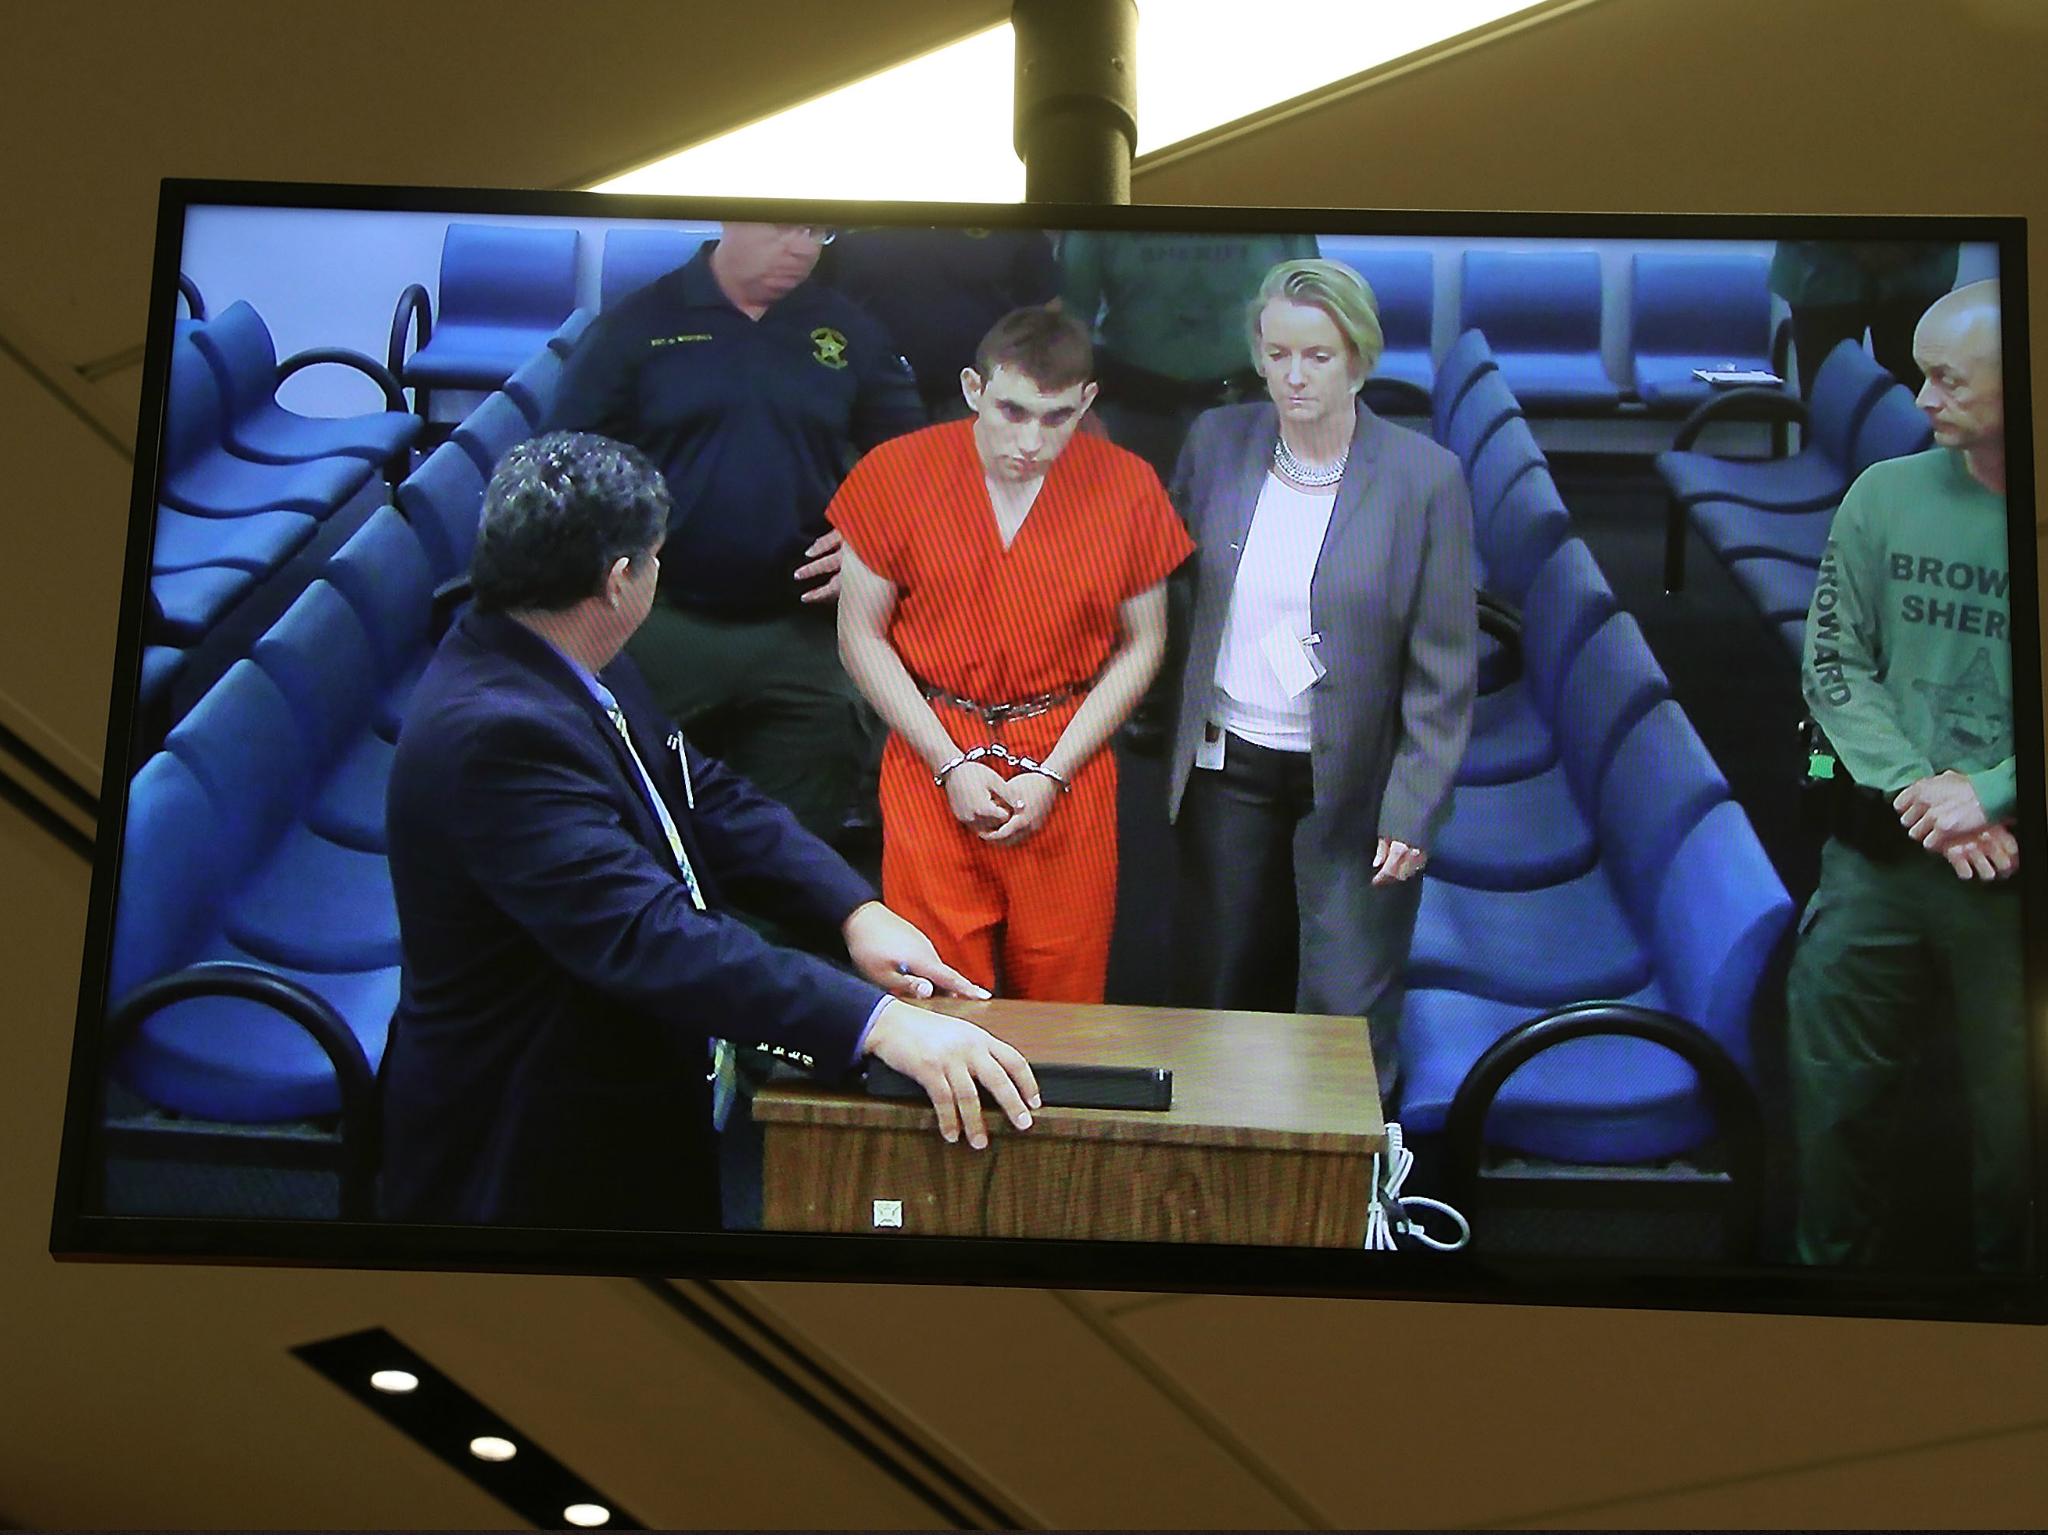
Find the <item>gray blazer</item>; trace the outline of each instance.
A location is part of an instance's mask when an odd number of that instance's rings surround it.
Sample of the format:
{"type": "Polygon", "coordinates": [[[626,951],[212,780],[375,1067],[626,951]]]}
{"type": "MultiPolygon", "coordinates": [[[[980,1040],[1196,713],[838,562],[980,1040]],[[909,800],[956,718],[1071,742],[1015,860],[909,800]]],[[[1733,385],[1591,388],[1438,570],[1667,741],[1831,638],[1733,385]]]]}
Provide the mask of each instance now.
{"type": "MultiPolygon", "coordinates": [[[[1325,674],[1311,689],[1313,812],[1297,846],[1341,858],[1361,851],[1368,865],[1380,834],[1427,850],[1447,810],[1453,777],[1467,743],[1475,685],[1477,637],[1471,504],[1461,469],[1454,455],[1418,433],[1386,423],[1360,404],[1351,451],[1311,582],[1310,616],[1325,674]]],[[[1197,544],[1177,721],[1170,760],[1169,816],[1176,818],[1213,697],[1213,681],[1237,566],[1277,438],[1277,414],[1269,402],[1208,410],[1191,427],[1178,462],[1172,494],[1197,544]]]]}

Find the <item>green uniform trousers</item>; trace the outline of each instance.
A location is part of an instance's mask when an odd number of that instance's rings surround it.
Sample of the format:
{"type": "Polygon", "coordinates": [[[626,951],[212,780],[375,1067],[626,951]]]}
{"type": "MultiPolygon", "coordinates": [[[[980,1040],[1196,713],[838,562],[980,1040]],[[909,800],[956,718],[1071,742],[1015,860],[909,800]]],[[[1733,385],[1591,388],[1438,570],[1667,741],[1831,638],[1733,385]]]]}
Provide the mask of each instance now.
{"type": "Polygon", "coordinates": [[[829,604],[760,619],[728,619],[682,609],[659,599],[626,650],[645,675],[657,701],[696,746],[745,776],[758,789],[787,806],[807,829],[829,842],[838,839],[853,802],[864,764],[873,753],[872,731],[858,695],[838,657],[834,608],[829,604]]]}
{"type": "Polygon", "coordinates": [[[1792,1109],[1800,1179],[1797,1257],[1809,1264],[1910,1264],[1914,1213],[1894,1198],[1909,1161],[1933,1159],[1945,1183],[1970,1199],[1976,1263],[1985,1268],[2011,1269],[2023,1262],[2032,1182],[2019,894],[2015,882],[1960,881],[1944,860],[1911,847],[1894,863],[1878,863],[1836,839],[1823,849],[1821,879],[1800,923],[1800,937],[1788,978],[1788,1036],[1792,1109]],[[1921,1128],[1928,1109],[1923,1063],[1943,1031],[1953,1031],[1966,1101],[1969,1148],[1931,1145],[1921,1128]]]}

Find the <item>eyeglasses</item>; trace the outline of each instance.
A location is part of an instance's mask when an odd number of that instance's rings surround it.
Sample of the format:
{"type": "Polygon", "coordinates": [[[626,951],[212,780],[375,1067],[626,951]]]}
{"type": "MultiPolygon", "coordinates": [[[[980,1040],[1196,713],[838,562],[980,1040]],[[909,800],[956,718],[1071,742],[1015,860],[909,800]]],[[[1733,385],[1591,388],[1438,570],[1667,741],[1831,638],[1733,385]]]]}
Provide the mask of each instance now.
{"type": "Polygon", "coordinates": [[[837,227],[796,224],[778,224],[772,226],[778,235],[785,240],[800,237],[808,238],[821,246],[830,245],[839,235],[837,227]]]}

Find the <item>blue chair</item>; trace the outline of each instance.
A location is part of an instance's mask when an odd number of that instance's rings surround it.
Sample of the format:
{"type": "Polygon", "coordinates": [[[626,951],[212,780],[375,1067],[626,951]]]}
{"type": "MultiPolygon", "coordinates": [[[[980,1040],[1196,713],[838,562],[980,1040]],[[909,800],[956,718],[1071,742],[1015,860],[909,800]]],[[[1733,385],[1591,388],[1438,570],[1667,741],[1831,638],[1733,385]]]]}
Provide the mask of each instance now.
{"type": "Polygon", "coordinates": [[[436,583],[432,567],[416,532],[397,509],[381,508],[331,558],[325,574],[354,610],[375,653],[380,690],[372,714],[372,727],[384,740],[395,741],[414,688],[432,652],[431,624],[436,583]]]}
{"type": "Polygon", "coordinates": [[[533,430],[526,416],[507,393],[501,391],[491,395],[468,414],[452,433],[452,439],[471,458],[483,480],[487,483],[497,463],[511,448],[533,437],[533,430]]]}
{"type": "Polygon", "coordinates": [[[551,410],[564,365],[562,355],[545,346],[519,367],[506,381],[504,391],[519,409],[531,433],[539,433],[551,410]]]}
{"type": "Polygon", "coordinates": [[[571,313],[548,339],[546,345],[549,350],[564,358],[570,354],[595,317],[595,311],[579,308],[571,313]]]}
{"type": "Polygon", "coordinates": [[[209,566],[220,566],[264,576],[276,571],[313,538],[319,525],[312,517],[296,512],[256,512],[234,518],[200,518],[162,505],[157,510],[151,553],[151,571],[158,574],[186,572],[209,566]]]}
{"type": "Polygon", "coordinates": [[[1673,449],[1657,456],[1656,468],[1667,490],[1665,586],[1670,593],[1683,589],[1687,516],[1696,503],[1731,502],[1787,513],[1821,511],[1836,506],[1849,486],[1856,435],[1866,416],[1893,381],[1856,343],[1844,341],[1823,362],[1809,403],[1772,391],[1735,391],[1700,406],[1681,427],[1673,449]],[[1722,459],[1692,450],[1691,445],[1712,421],[1751,408],[1806,424],[1805,439],[1798,453],[1783,458],[1722,459]]]}
{"type": "Polygon", "coordinates": [[[166,738],[165,747],[189,768],[217,807],[234,867],[247,872],[224,897],[221,930],[234,945],[263,962],[313,972],[366,972],[399,964],[397,919],[384,857],[322,838],[305,823],[304,812],[322,793],[318,764],[292,706],[268,673],[245,657],[216,682],[166,738]]]}
{"type": "Polygon", "coordinates": [[[1435,290],[1433,253],[1426,249],[1405,248],[1362,237],[1325,237],[1319,242],[1323,257],[1348,265],[1367,282],[1377,302],[1384,347],[1373,377],[1399,380],[1429,394],[1435,380],[1432,345],[1435,290]]]}
{"type": "Polygon", "coordinates": [[[1774,621],[1774,627],[1781,643],[1789,653],[1795,663],[1802,663],[1804,658],[1805,634],[1805,617],[1785,618],[1774,621]]]}
{"type": "Polygon", "coordinates": [[[391,372],[415,389],[420,416],[429,414],[425,392],[437,388],[496,390],[533,353],[543,348],[575,308],[578,230],[453,223],[447,227],[439,273],[438,310],[421,285],[410,285],[400,297],[393,322],[387,362],[391,372]],[[403,356],[408,330],[417,324],[418,347],[409,358],[403,356]]]}
{"type": "Polygon", "coordinates": [[[600,270],[600,312],[610,312],[622,299],[689,262],[710,236],[709,232],[659,226],[631,228],[615,227],[605,233],[600,270]]]}
{"type": "Polygon", "coordinates": [[[1573,660],[1560,695],[1555,729],[1561,760],[1531,778],[1490,785],[1462,785],[1454,790],[1451,813],[1430,854],[1431,876],[1476,889],[1525,890],[1556,884],[1592,869],[1598,851],[1593,829],[1602,779],[1628,727],[1669,693],[1668,682],[1631,617],[1617,612],[1588,639],[1573,660]]]}
{"type": "Polygon", "coordinates": [[[227,447],[240,457],[271,464],[301,463],[332,456],[360,457],[379,465],[391,461],[412,445],[422,429],[420,419],[405,411],[403,394],[395,377],[373,360],[349,349],[321,348],[302,352],[279,364],[270,332],[253,307],[240,300],[219,315],[191,330],[192,340],[212,370],[226,408],[224,425],[227,447]],[[322,362],[353,367],[377,385],[388,408],[381,412],[338,418],[312,418],[286,409],[275,399],[277,387],[294,374],[322,362]]]}
{"type": "Polygon", "coordinates": [[[1932,426],[1908,389],[1896,385],[1881,392],[1858,426],[1851,443],[1849,465],[1851,482],[1876,462],[1926,451],[1933,445],[1932,426]]]}
{"type": "Polygon", "coordinates": [[[288,699],[304,743],[315,788],[303,807],[306,826],[315,834],[344,847],[381,855],[386,849],[384,818],[393,747],[372,729],[372,716],[383,683],[374,650],[352,606],[330,582],[316,579],[254,646],[250,656],[288,699]]]}
{"type": "Polygon", "coordinates": [[[375,467],[368,459],[340,455],[291,465],[256,463],[228,451],[222,397],[214,375],[190,334],[173,339],[163,446],[162,502],[178,510],[201,517],[230,518],[268,511],[298,512],[322,521],[346,505],[372,478],[375,467]]]}
{"type": "Polygon", "coordinates": [[[1502,421],[1476,453],[1468,468],[1476,540],[1483,551],[1490,545],[1493,521],[1508,491],[1527,475],[1547,472],[1547,461],[1525,420],[1517,414],[1502,421]]]}
{"type": "Polygon", "coordinates": [[[267,963],[223,932],[222,913],[247,871],[236,823],[184,762],[166,750],[149,758],[130,786],[111,957],[110,1018],[115,1076],[146,1101],[188,1117],[238,1123],[279,1123],[342,1114],[345,1214],[367,1217],[372,1154],[373,1082],[399,992],[396,965],[363,972],[317,972],[267,963]]]}
{"type": "Polygon", "coordinates": [[[1775,625],[1798,623],[1803,642],[1803,625],[1811,607],[1812,598],[1818,579],[1817,564],[1771,555],[1758,555],[1732,560],[1728,568],[1735,583],[1764,619],[1775,625]]]}
{"type": "Polygon", "coordinates": [[[1570,519],[1551,475],[1545,469],[1518,477],[1506,488],[1487,523],[1479,551],[1485,568],[1487,590],[1508,601],[1520,604],[1537,570],[1569,534],[1570,519]]]}
{"type": "Polygon", "coordinates": [[[1432,390],[1432,436],[1441,444],[1448,444],[1451,419],[1468,391],[1481,375],[1495,370],[1497,365],[1485,336],[1477,330],[1466,330],[1457,338],[1438,366],[1432,390]]]}
{"type": "Polygon", "coordinates": [[[256,573],[231,567],[205,566],[189,570],[152,573],[149,589],[154,608],[146,640],[188,650],[202,641],[245,596],[255,589],[260,579],[256,573]]]}
{"type": "Polygon", "coordinates": [[[472,457],[453,441],[440,445],[396,490],[396,503],[417,536],[437,584],[467,572],[480,520],[485,483],[472,457]]]}
{"type": "Polygon", "coordinates": [[[1761,254],[1639,251],[1632,255],[1631,341],[1635,394],[1654,410],[1688,411],[1713,396],[1714,387],[1693,377],[1694,369],[1772,369],[1772,298],[1768,285],[1769,259],[1761,254]]]}
{"type": "Polygon", "coordinates": [[[1483,330],[1506,380],[1525,408],[1584,414],[1612,411],[1619,403],[1620,391],[1606,371],[1601,352],[1602,289],[1599,256],[1593,251],[1468,250],[1463,253],[1460,327],[1483,330]]]}
{"type": "Polygon", "coordinates": [[[1726,564],[1751,557],[1764,556],[1793,561],[1817,570],[1824,552],[1835,508],[1788,512],[1764,509],[1732,501],[1712,500],[1694,503],[1689,510],[1692,523],[1708,546],[1726,564]]]}
{"type": "Polygon", "coordinates": [[[1449,419],[1444,444],[1459,460],[1469,479],[1477,456],[1492,436],[1507,422],[1522,417],[1522,408],[1499,371],[1487,370],[1474,380],[1449,419]]]}
{"type": "Polygon", "coordinates": [[[1619,608],[1611,588],[1582,540],[1567,537],[1541,565],[1529,586],[1524,602],[1522,631],[1523,675],[1518,681],[1476,698],[1469,741],[1454,780],[1458,785],[1495,784],[1531,777],[1555,763],[1558,749],[1552,726],[1564,677],[1580,646],[1619,608]]]}

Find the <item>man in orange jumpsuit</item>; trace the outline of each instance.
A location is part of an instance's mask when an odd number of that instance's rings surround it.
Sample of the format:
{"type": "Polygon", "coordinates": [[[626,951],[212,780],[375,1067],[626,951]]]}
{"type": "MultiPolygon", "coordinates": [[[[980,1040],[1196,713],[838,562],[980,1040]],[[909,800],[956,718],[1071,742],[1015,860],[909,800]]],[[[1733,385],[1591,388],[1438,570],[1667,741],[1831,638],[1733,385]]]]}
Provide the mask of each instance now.
{"type": "Polygon", "coordinates": [[[841,654],[850,675],[891,728],[881,770],[884,898],[962,967],[1009,997],[1100,1002],[1116,905],[1116,760],[1104,747],[1157,672],[1166,642],[1165,578],[1193,549],[1152,468],[1101,436],[1077,432],[1096,392],[1088,332],[1070,316],[1034,307],[998,321],[960,377],[972,417],[901,436],[868,452],[842,486],[826,514],[845,539],[838,618],[841,654]]]}

